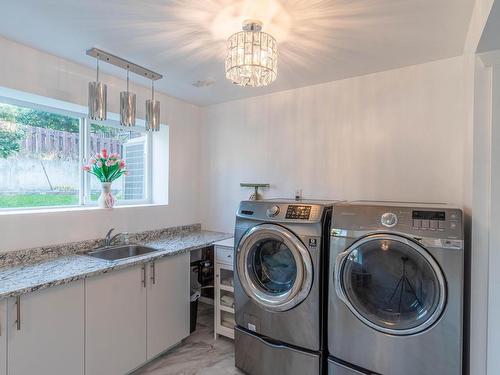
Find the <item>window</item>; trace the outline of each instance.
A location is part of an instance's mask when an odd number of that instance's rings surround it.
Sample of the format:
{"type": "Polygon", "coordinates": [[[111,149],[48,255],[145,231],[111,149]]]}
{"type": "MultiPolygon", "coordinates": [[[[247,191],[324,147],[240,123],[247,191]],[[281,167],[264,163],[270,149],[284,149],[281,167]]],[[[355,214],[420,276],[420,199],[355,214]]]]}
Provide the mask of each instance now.
{"type": "Polygon", "coordinates": [[[113,182],[112,189],[118,204],[132,204],[149,203],[151,195],[148,182],[150,149],[151,145],[150,134],[140,127],[129,130],[112,121],[97,123],[89,122],[84,116],[59,110],[40,109],[30,105],[13,105],[0,102],[0,210],[21,208],[95,205],[101,189],[100,184],[97,179],[82,170],[83,161],[88,159],[105,148],[110,152],[120,153],[127,163],[129,174],[113,182]]]}

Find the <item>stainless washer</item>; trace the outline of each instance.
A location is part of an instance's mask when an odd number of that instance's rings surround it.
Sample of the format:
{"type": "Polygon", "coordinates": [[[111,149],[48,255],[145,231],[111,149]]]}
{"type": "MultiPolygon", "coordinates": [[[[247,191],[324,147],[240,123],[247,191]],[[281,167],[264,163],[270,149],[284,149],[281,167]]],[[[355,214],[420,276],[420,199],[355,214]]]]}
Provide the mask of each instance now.
{"type": "Polygon", "coordinates": [[[328,326],[328,375],[380,374],[387,375],[422,375],[426,374],[461,375],[462,371],[464,252],[462,211],[444,206],[417,204],[362,202],[336,204],[332,228],[329,281],[328,326]]]}
{"type": "Polygon", "coordinates": [[[241,202],[236,218],[235,235],[235,317],[237,326],[235,330],[235,352],[236,366],[251,375],[319,375],[321,370],[320,354],[322,329],[321,322],[324,317],[322,303],[326,308],[326,301],[322,298],[323,286],[321,282],[323,258],[327,259],[327,254],[333,202],[327,201],[262,200],[241,202]]]}

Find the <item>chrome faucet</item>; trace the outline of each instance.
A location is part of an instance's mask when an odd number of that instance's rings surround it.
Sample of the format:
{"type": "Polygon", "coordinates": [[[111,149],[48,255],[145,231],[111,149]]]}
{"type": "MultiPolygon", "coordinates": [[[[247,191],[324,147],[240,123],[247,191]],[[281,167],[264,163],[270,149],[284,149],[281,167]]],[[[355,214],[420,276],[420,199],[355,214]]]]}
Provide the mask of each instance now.
{"type": "Polygon", "coordinates": [[[116,229],[115,228],[111,228],[107,233],[105,238],[104,241],[104,246],[107,247],[111,246],[113,242],[118,236],[122,235],[122,233],[118,233],[113,236],[111,236],[112,232],[116,229]]]}

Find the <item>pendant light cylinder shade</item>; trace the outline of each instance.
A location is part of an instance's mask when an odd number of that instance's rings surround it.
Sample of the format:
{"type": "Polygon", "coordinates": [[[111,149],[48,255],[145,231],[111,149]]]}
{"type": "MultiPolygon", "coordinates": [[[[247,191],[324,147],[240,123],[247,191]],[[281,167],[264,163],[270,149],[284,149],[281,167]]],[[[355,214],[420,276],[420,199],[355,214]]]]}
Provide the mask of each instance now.
{"type": "Polygon", "coordinates": [[[146,130],[153,131],[160,131],[160,102],[154,99],[146,100],[146,111],[145,122],[146,130]]]}
{"type": "Polygon", "coordinates": [[[89,119],[94,120],[107,120],[107,86],[99,81],[99,53],[96,60],[96,82],[89,82],[88,93],[88,115],[89,119]]]}
{"type": "Polygon", "coordinates": [[[130,127],[135,126],[136,116],[136,94],[126,91],[120,93],[120,122],[122,126],[130,127]]]}
{"type": "Polygon", "coordinates": [[[89,82],[88,89],[88,115],[89,119],[94,120],[107,120],[107,86],[101,82],[89,82]]]}

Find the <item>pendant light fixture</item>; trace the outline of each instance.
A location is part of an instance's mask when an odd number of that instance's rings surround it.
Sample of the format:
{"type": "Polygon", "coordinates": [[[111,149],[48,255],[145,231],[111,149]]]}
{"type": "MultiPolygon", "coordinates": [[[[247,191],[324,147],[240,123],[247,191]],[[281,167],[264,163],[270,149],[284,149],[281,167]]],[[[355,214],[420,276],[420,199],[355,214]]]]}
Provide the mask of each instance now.
{"type": "Polygon", "coordinates": [[[247,20],[243,22],[243,31],[234,34],[227,40],[227,51],[225,64],[226,78],[241,86],[256,87],[270,85],[277,77],[277,47],[275,38],[269,34],[262,32],[262,23],[257,20],[247,20]]]}
{"type": "Polygon", "coordinates": [[[127,64],[127,90],[120,93],[120,122],[122,126],[128,127],[135,126],[136,118],[136,97],[135,93],[129,92],[129,72],[130,68],[127,64]]]}
{"type": "Polygon", "coordinates": [[[99,62],[100,56],[98,53],[96,56],[96,82],[89,82],[88,87],[88,118],[92,120],[107,120],[107,86],[101,82],[99,82],[99,62]]]}
{"type": "Polygon", "coordinates": [[[150,131],[160,131],[160,102],[155,99],[154,81],[162,79],[162,75],[158,73],[115,55],[97,48],[92,48],[86,51],[86,54],[97,59],[97,82],[89,82],[89,118],[96,120],[106,120],[106,85],[99,82],[99,60],[123,69],[127,70],[127,90],[120,93],[120,122],[122,126],[130,127],[136,125],[136,95],[129,91],[130,78],[129,77],[130,72],[152,81],[152,92],[151,99],[146,100],[146,129],[150,131]]]}
{"type": "Polygon", "coordinates": [[[146,100],[146,109],[145,122],[146,130],[153,131],[160,131],[160,102],[155,99],[154,84],[154,80],[152,80],[152,95],[150,100],[146,100]]]}

